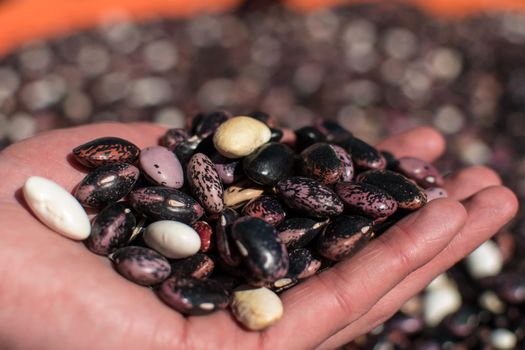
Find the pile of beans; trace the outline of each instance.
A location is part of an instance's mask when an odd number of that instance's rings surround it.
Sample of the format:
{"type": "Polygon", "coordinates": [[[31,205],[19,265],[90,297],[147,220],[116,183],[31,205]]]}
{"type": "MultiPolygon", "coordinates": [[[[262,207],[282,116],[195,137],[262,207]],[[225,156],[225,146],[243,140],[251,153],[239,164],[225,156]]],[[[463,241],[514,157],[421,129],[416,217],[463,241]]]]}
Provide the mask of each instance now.
{"type": "Polygon", "coordinates": [[[196,115],[189,132],[183,129],[169,129],[162,138],[161,145],[140,149],[131,142],[115,137],[105,137],[92,140],[73,149],[72,154],[78,162],[91,170],[75,189],[74,198],[48,180],[32,176],[25,184],[24,193],[29,206],[44,223],[67,237],[84,241],[87,248],[94,253],[108,257],[121,275],[138,284],[151,287],[166,304],[186,315],[204,315],[229,306],[238,321],[251,330],[261,330],[273,324],[282,316],[283,308],[277,292],[290,288],[336,262],[353,255],[369,241],[407,214],[422,207],[427,201],[447,195],[441,187],[443,179],[433,166],[420,159],[408,157],[396,159],[389,152],[382,152],[356,137],[336,123],[320,120],[315,125],[293,130],[279,127],[269,116],[261,112],[235,117],[225,111],[196,115]],[[99,210],[91,225],[81,206],[99,210]],[[46,211],[52,204],[41,199],[47,192],[56,210],[46,211]],[[73,219],[57,224],[56,217],[73,219]]]}

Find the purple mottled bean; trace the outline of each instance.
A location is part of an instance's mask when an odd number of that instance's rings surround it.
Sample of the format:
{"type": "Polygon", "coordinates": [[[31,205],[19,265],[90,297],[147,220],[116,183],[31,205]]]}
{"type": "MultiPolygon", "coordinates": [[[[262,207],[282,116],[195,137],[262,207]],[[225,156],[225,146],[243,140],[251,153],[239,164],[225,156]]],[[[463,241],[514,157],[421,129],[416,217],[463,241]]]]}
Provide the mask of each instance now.
{"type": "Polygon", "coordinates": [[[185,278],[171,277],[162,283],[157,293],[161,300],[171,307],[180,312],[187,315],[206,315],[220,309],[225,309],[230,304],[230,295],[226,289],[220,284],[213,280],[189,278],[185,278]]]}
{"type": "Polygon", "coordinates": [[[128,207],[120,203],[114,203],[103,209],[96,217],[93,223],[90,236],[84,241],[89,250],[97,254],[106,255],[113,252],[128,242],[136,225],[136,218],[128,207]]]}
{"type": "Polygon", "coordinates": [[[437,169],[429,163],[425,161],[418,158],[412,157],[403,157],[398,159],[397,168],[398,171],[407,177],[414,180],[421,186],[425,188],[432,187],[438,187],[443,186],[444,182],[443,178],[437,169]]]}
{"type": "Polygon", "coordinates": [[[244,215],[261,218],[268,223],[274,226],[278,225],[286,218],[286,213],[283,207],[279,201],[275,197],[271,196],[262,196],[251,200],[243,209],[242,214],[244,215]]]}
{"type": "Polygon", "coordinates": [[[170,276],[171,272],[171,268],[168,260],[155,251],[147,248],[135,246],[131,246],[118,249],[110,257],[114,264],[116,270],[124,277],[135,283],[148,286],[160,283],[170,276]]]}
{"type": "Polygon", "coordinates": [[[332,190],[316,181],[305,177],[292,177],[278,183],[276,187],[277,192],[282,200],[291,208],[304,212],[315,218],[323,218],[336,216],[342,213],[344,209],[344,204],[332,190]]]}
{"type": "Polygon", "coordinates": [[[120,164],[111,164],[97,168],[83,179],[78,186],[75,192],[75,196],[83,206],[98,208],[117,201],[126,196],[132,189],[139,177],[139,169],[130,164],[124,163],[120,164]]]}
{"type": "Polygon", "coordinates": [[[332,144],[334,145],[331,145],[335,150],[342,164],[343,170],[342,169],[342,174],[340,180],[343,181],[350,181],[354,178],[355,170],[354,165],[351,157],[345,149],[338,145],[332,144]]]}
{"type": "Polygon", "coordinates": [[[223,192],[223,188],[222,183],[213,163],[207,156],[201,153],[193,155],[187,165],[187,177],[191,190],[194,195],[208,212],[214,214],[219,213],[224,209],[223,192]]]}
{"type": "Polygon", "coordinates": [[[340,182],[336,185],[335,190],[336,192],[343,201],[348,209],[357,213],[372,217],[373,218],[384,218],[393,214],[397,209],[398,205],[395,199],[387,192],[375,186],[369,184],[361,183],[340,182]]]}

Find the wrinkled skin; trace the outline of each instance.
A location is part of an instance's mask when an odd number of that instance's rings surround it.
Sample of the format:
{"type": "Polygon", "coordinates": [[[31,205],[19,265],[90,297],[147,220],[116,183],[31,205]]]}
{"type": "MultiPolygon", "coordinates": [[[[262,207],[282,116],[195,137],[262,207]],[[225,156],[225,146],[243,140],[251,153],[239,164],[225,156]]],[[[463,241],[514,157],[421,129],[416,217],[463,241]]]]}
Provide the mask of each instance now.
{"type": "MultiPolygon", "coordinates": [[[[71,191],[87,171],[69,162],[68,155],[73,148],[93,138],[110,135],[125,138],[142,148],[155,144],[165,131],[161,127],[141,124],[99,124],[64,130],[52,131],[13,145],[0,153],[0,234],[2,238],[0,250],[0,343],[6,349],[216,349],[255,348],[274,349],[333,349],[370,330],[387,319],[410,297],[422,289],[437,275],[451,266],[490,237],[516,214],[517,202],[513,193],[501,185],[499,177],[491,170],[481,167],[463,169],[446,179],[445,187],[451,198],[434,200],[422,209],[405,218],[354,256],[282,294],[285,310],[284,318],[271,328],[259,333],[243,330],[225,310],[206,317],[184,317],[163,304],[150,290],[131,283],[114,272],[108,260],[89,252],[83,244],[66,239],[49,230],[29,213],[20,195],[20,189],[27,176],[38,175],[50,178],[71,191]]],[[[428,128],[419,128],[385,140],[378,147],[400,156],[414,156],[431,162],[443,152],[444,142],[440,135],[428,128]]]]}

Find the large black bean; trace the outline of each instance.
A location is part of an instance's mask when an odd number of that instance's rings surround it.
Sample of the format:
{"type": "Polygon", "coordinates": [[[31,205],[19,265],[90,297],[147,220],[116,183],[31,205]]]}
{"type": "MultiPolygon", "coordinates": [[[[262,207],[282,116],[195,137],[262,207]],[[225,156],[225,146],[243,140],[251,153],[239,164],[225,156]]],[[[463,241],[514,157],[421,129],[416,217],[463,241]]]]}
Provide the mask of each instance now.
{"type": "Polygon", "coordinates": [[[329,188],[314,180],[304,177],[291,177],[277,184],[276,189],[278,194],[289,207],[303,212],[315,218],[325,218],[339,215],[344,211],[344,204],[334,192],[329,188]]]}
{"type": "Polygon", "coordinates": [[[217,111],[207,114],[200,114],[196,116],[193,120],[192,126],[192,130],[193,134],[203,138],[207,137],[214,133],[217,128],[224,122],[232,117],[231,113],[224,111],[217,111]]]}
{"type": "Polygon", "coordinates": [[[115,251],[110,257],[114,264],[115,269],[126,278],[138,284],[145,285],[154,285],[160,283],[170,276],[171,270],[170,264],[167,259],[155,251],[147,248],[136,246],[128,246],[115,251]]]}
{"type": "Polygon", "coordinates": [[[355,212],[361,214],[374,218],[383,217],[387,217],[391,215],[396,211],[398,206],[397,202],[389,193],[378,187],[365,183],[340,182],[335,187],[335,191],[344,202],[346,207],[355,212]]]}
{"type": "Polygon", "coordinates": [[[270,142],[262,146],[253,153],[244,158],[243,163],[243,168],[244,172],[249,179],[258,184],[266,186],[272,186],[276,184],[280,181],[290,176],[293,172],[295,159],[296,156],[293,150],[287,145],[273,142],[270,142]]]}
{"type": "Polygon", "coordinates": [[[175,276],[163,282],[157,292],[161,300],[171,307],[180,312],[187,315],[204,315],[209,314],[219,309],[225,309],[230,304],[230,293],[220,284],[213,280],[189,278],[179,278],[175,276]]]}
{"type": "Polygon", "coordinates": [[[286,245],[288,249],[292,249],[301,248],[307,245],[311,241],[312,241],[321,229],[328,222],[318,222],[308,218],[292,218],[286,220],[277,227],[281,241],[286,245]]]}
{"type": "Polygon", "coordinates": [[[351,155],[355,165],[363,169],[384,169],[386,166],[386,161],[381,152],[372,146],[360,139],[354,137],[350,137],[340,144],[341,146],[346,149],[349,154],[351,155]]]}
{"type": "Polygon", "coordinates": [[[295,131],[296,139],[296,144],[295,142],[296,147],[299,152],[312,145],[319,142],[325,142],[326,138],[321,131],[316,128],[312,126],[306,126],[295,131]]]}
{"type": "Polygon", "coordinates": [[[336,150],[330,145],[326,143],[315,143],[301,152],[300,157],[300,170],[302,175],[316,180],[325,185],[331,185],[339,181],[343,174],[343,164],[336,150]]]}
{"type": "Polygon", "coordinates": [[[250,217],[242,217],[236,221],[232,227],[232,237],[245,263],[255,280],[270,282],[280,279],[286,275],[288,268],[288,254],[285,246],[280,240],[276,231],[273,226],[258,218],[250,217]]]}
{"type": "Polygon", "coordinates": [[[390,194],[397,202],[399,208],[413,210],[422,207],[427,201],[427,197],[425,191],[402,175],[389,170],[371,170],[360,174],[357,178],[357,181],[373,185],[382,189],[390,194]]]}
{"type": "Polygon", "coordinates": [[[317,243],[318,252],[323,256],[331,260],[338,261],[354,254],[368,242],[372,236],[372,221],[366,217],[358,216],[352,216],[344,215],[336,218],[326,226],[325,230],[318,236],[317,243]]]}
{"type": "Polygon", "coordinates": [[[112,164],[100,167],[87,175],[79,184],[75,192],[75,196],[82,205],[90,207],[101,207],[119,200],[128,194],[132,189],[139,177],[139,169],[132,165],[124,163],[122,164],[112,164]]]}
{"type": "Polygon", "coordinates": [[[200,204],[190,196],[183,192],[167,187],[156,186],[138,189],[131,192],[129,197],[131,205],[139,212],[146,216],[156,220],[173,220],[185,223],[194,223],[203,215],[204,211],[200,204]]]}
{"type": "Polygon", "coordinates": [[[173,151],[181,163],[182,164],[186,164],[188,161],[196,151],[199,145],[203,140],[197,136],[194,136],[190,138],[180,142],[174,147],[173,151]]]}
{"type": "Polygon", "coordinates": [[[93,223],[90,236],[84,241],[89,250],[97,254],[106,255],[115,251],[115,250],[128,243],[131,236],[136,225],[136,219],[130,208],[120,203],[114,203],[105,208],[98,214],[93,223]]]}

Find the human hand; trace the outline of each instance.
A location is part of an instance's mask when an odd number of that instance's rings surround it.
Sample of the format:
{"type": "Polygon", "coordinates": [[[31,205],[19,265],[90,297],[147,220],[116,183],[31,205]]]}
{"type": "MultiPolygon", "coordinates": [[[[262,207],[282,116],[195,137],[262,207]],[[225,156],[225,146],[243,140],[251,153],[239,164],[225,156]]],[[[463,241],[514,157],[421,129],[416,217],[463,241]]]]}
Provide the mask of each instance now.
{"type": "MultiPolygon", "coordinates": [[[[430,281],[489,238],[515,215],[518,203],[514,194],[501,185],[500,179],[493,171],[483,167],[473,167],[462,170],[447,178],[445,187],[450,195],[450,199],[437,199],[402,220],[351,258],[342,262],[282,294],[285,311],[283,318],[273,327],[258,333],[246,331],[224,310],[204,317],[184,317],[165,305],[148,289],[134,284],[117,275],[108,259],[92,254],[80,243],[63,238],[43,225],[27,210],[20,190],[28,176],[38,175],[49,178],[71,191],[86,174],[85,170],[69,162],[68,154],[76,146],[97,137],[114,136],[126,138],[141,148],[155,144],[164,131],[162,127],[146,124],[113,124],[92,125],[49,132],[8,147],[0,155],[0,236],[0,344],[7,349],[199,349],[206,348],[333,349],[372,329],[390,317],[406,300],[426,286],[430,281]]],[[[377,146],[398,156],[409,155],[432,161],[442,153],[445,140],[430,128],[419,128],[387,139],[377,146]]]]}

